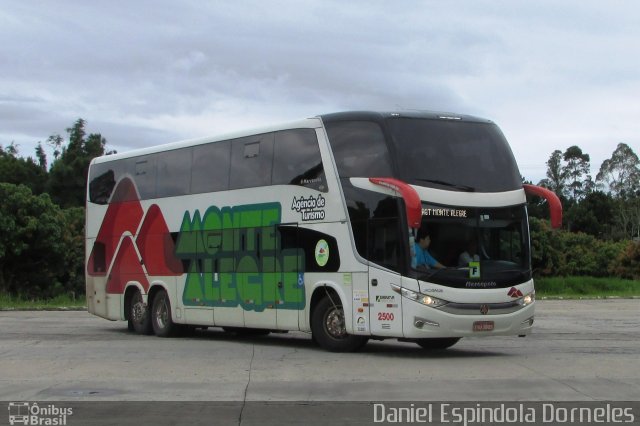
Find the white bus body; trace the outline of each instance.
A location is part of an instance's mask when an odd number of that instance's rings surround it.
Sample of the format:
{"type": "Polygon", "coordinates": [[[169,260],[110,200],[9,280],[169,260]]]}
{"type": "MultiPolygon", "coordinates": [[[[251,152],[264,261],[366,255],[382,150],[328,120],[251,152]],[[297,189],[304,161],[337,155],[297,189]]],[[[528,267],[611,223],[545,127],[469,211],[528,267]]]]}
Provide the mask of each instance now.
{"type": "Polygon", "coordinates": [[[315,340],[326,349],[337,351],[356,350],[370,338],[396,338],[415,341],[425,348],[446,348],[464,336],[528,335],[533,325],[535,299],[531,268],[525,190],[532,190],[513,180],[518,167],[494,123],[469,117],[432,114],[341,113],[318,117],[252,132],[187,141],[93,159],[88,178],[86,234],[86,287],[89,312],[111,320],[128,320],[130,330],[167,337],[188,326],[215,327],[247,331],[298,330],[312,332],[315,340]],[[434,233],[432,252],[447,269],[425,269],[413,265],[415,231],[426,226],[434,233]],[[491,158],[467,159],[465,135],[476,135],[479,128],[481,136],[472,141],[481,153],[486,142],[489,150],[504,149],[502,164],[491,158]],[[432,147],[426,134],[450,132],[460,142],[461,152],[446,152],[454,143],[432,147]],[[455,260],[470,239],[480,248],[477,263],[459,264],[455,260]],[[434,175],[428,173],[428,157],[433,150],[444,168],[434,175]],[[470,187],[475,173],[494,174],[478,180],[481,188],[470,187]],[[447,172],[460,166],[465,170],[459,182],[447,172]],[[425,173],[421,163],[411,164],[425,155],[425,173]],[[464,126],[459,137],[455,126],[464,126]]]}

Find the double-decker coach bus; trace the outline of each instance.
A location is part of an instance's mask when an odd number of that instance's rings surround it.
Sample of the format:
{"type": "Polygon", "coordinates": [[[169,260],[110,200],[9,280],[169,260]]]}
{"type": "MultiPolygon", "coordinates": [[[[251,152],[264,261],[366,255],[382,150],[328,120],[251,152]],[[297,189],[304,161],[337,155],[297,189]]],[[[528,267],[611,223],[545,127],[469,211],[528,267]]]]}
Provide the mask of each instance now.
{"type": "Polygon", "coordinates": [[[86,249],[86,292],[89,312],[108,319],[128,321],[129,328],[139,333],[170,336],[187,327],[222,327],[228,330],[260,333],[291,330],[308,331],[319,345],[331,351],[353,351],[371,339],[395,338],[415,342],[426,349],[444,349],[466,336],[528,335],[534,320],[535,291],[532,276],[526,192],[548,199],[553,226],[561,222],[560,202],[550,191],[522,183],[514,157],[500,129],[489,120],[453,114],[349,112],[324,115],[285,125],[224,137],[199,139],[97,158],[90,165],[87,193],[86,249]]]}

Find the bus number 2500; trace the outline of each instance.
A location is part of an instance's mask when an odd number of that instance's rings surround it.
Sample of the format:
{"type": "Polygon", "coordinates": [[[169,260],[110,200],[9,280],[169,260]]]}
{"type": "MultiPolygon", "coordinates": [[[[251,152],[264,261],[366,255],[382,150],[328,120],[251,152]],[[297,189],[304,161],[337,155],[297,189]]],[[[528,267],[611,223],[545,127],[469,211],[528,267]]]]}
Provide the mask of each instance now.
{"type": "Polygon", "coordinates": [[[394,319],[394,315],[393,313],[385,312],[379,312],[378,315],[378,320],[381,321],[393,321],[394,319]]]}

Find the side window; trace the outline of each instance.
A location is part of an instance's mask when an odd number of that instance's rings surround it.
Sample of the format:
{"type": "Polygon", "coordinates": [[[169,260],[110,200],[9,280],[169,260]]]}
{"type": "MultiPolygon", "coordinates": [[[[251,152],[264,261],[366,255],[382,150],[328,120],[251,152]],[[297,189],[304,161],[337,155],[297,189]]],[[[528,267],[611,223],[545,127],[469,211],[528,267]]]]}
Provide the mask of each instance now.
{"type": "Polygon", "coordinates": [[[191,193],[199,193],[217,191],[221,191],[229,189],[229,179],[231,148],[231,141],[222,141],[198,146],[194,147],[193,152],[191,187],[191,193]]]}
{"type": "Polygon", "coordinates": [[[275,132],[275,141],[273,165],[272,184],[298,185],[324,192],[328,191],[315,129],[295,129],[275,132]]]}
{"type": "Polygon", "coordinates": [[[191,148],[184,148],[176,150],[164,152],[157,155],[157,186],[156,197],[168,197],[188,194],[189,190],[191,174],[191,148]]]}
{"type": "Polygon", "coordinates": [[[105,163],[95,164],[91,167],[89,177],[89,202],[97,204],[108,204],[116,184],[125,172],[126,168],[125,160],[118,160],[105,163]]]}
{"type": "Polygon", "coordinates": [[[150,199],[156,197],[156,155],[145,155],[147,156],[136,157],[128,160],[128,173],[134,178],[137,189],[141,199],[150,199]]]}
{"type": "Polygon", "coordinates": [[[326,128],[340,178],[350,177],[393,176],[391,162],[385,138],[381,128],[377,123],[365,121],[328,122],[326,128]]]}
{"type": "Polygon", "coordinates": [[[347,184],[343,184],[344,192],[357,251],[364,258],[394,271],[399,271],[403,262],[402,240],[399,228],[401,222],[399,202],[396,198],[373,192],[359,189],[347,184]]]}
{"type": "Polygon", "coordinates": [[[373,216],[369,219],[368,228],[368,250],[367,259],[395,271],[399,271],[401,255],[401,239],[399,229],[400,222],[399,199],[387,196],[379,201],[373,210],[373,216]]]}
{"type": "Polygon", "coordinates": [[[97,166],[93,166],[91,173],[91,176],[89,186],[89,201],[98,204],[107,204],[115,186],[115,175],[113,170],[107,170],[100,174],[99,173],[97,166]]]}
{"type": "Polygon", "coordinates": [[[231,142],[231,160],[230,189],[237,189],[270,185],[272,168],[274,133],[270,133],[254,136],[236,139],[231,142]]]}

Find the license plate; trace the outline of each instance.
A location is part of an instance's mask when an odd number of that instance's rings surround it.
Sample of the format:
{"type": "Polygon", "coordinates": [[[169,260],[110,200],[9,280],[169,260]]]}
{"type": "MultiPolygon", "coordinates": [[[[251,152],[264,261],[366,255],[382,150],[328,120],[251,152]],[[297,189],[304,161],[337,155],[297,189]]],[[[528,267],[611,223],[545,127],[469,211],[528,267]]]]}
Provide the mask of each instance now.
{"type": "Polygon", "coordinates": [[[474,332],[479,331],[492,331],[494,328],[494,321],[475,321],[473,324],[473,330],[474,332]]]}

